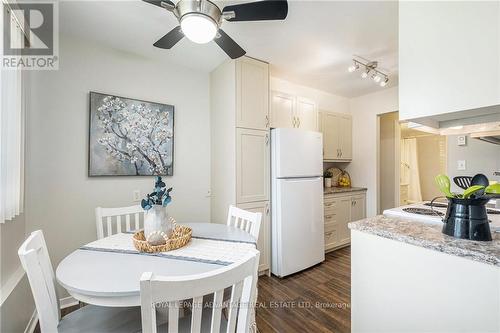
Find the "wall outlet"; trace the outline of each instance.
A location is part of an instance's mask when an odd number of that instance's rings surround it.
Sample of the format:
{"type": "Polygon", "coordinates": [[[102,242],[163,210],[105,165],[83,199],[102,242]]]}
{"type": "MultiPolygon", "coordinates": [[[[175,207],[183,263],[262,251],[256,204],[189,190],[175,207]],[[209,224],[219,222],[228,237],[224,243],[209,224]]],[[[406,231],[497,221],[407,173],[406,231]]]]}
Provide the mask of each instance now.
{"type": "Polygon", "coordinates": [[[133,193],[133,201],[135,202],[139,202],[141,199],[141,191],[139,190],[134,190],[133,193]]]}
{"type": "Polygon", "coordinates": [[[466,146],[467,144],[467,136],[465,135],[461,135],[457,137],[457,145],[460,146],[466,146]]]}
{"type": "Polygon", "coordinates": [[[462,170],[466,170],[466,161],[464,160],[457,160],[457,170],[464,171],[462,170]]]}

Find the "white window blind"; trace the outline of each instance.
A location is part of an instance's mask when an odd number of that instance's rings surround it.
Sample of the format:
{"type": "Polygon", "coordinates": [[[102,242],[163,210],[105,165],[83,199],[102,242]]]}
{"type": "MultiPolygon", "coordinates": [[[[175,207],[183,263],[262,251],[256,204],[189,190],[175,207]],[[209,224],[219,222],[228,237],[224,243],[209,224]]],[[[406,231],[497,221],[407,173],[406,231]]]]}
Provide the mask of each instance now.
{"type": "MultiPolygon", "coordinates": [[[[2,69],[0,71],[0,183],[0,223],[10,220],[21,213],[23,208],[24,168],[24,109],[23,74],[21,69],[2,69]]],[[[10,23],[11,27],[11,45],[21,45],[24,36],[22,31],[17,24],[16,20],[12,19],[10,23]]],[[[3,40],[0,41],[0,45],[3,45],[3,40]]],[[[3,39],[3,30],[1,36],[0,38],[3,39]]],[[[2,27],[4,22],[0,22],[2,27]]]]}

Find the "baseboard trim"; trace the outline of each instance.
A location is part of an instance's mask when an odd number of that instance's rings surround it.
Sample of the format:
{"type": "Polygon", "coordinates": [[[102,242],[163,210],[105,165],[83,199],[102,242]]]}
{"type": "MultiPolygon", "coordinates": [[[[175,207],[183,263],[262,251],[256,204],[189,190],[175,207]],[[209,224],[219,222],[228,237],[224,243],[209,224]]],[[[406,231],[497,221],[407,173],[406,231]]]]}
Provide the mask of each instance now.
{"type": "Polygon", "coordinates": [[[4,286],[1,287],[0,292],[0,306],[4,305],[3,304],[7,299],[25,275],[25,272],[22,266],[19,266],[18,268],[10,277],[6,282],[4,286]]]}
{"type": "MultiPolygon", "coordinates": [[[[24,331],[24,333],[33,333],[35,329],[38,322],[38,317],[37,310],[35,309],[24,331]]],[[[73,306],[79,304],[79,301],[74,298],[70,296],[62,298],[59,300],[60,304],[60,308],[62,309],[73,306]]]]}
{"type": "Polygon", "coordinates": [[[37,310],[35,309],[24,331],[24,333],[33,333],[35,329],[38,322],[38,317],[37,310]]]}
{"type": "Polygon", "coordinates": [[[80,304],[78,303],[80,302],[71,296],[69,296],[67,297],[61,298],[59,302],[60,302],[60,308],[62,309],[76,305],[80,304]]]}

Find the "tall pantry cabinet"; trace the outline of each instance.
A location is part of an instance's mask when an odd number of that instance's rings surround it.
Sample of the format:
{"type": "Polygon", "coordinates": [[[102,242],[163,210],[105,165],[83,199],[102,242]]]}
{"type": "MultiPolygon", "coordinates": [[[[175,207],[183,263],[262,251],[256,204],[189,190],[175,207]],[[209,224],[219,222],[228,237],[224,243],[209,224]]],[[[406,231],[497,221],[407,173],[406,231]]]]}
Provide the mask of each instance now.
{"type": "Polygon", "coordinates": [[[262,213],[262,219],[258,244],[260,255],[259,272],[269,271],[270,261],[270,138],[269,127],[270,123],[269,114],[269,65],[264,62],[247,57],[242,57],[236,60],[229,60],[221,65],[210,74],[210,82],[211,160],[211,222],[216,223],[226,223],[229,205],[235,205],[243,209],[262,213]]]}

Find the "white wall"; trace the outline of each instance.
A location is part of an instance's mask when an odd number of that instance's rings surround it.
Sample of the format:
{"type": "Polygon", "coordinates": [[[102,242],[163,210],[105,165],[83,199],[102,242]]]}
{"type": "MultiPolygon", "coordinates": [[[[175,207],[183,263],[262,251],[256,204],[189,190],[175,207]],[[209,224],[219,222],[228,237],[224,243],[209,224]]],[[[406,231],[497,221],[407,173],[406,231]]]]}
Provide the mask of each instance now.
{"type": "Polygon", "coordinates": [[[350,100],[350,112],[353,118],[353,158],[347,169],[351,176],[353,186],[367,187],[367,216],[374,216],[377,212],[377,203],[378,155],[377,151],[378,137],[378,122],[377,115],[394,111],[398,111],[398,87],[388,88],[377,92],[355,98],[350,100]]]}
{"type": "Polygon", "coordinates": [[[88,108],[89,90],[175,105],[174,176],[165,178],[167,184],[173,187],[173,201],[169,208],[171,215],[181,222],[205,222],[210,220],[210,200],[207,196],[210,180],[209,73],[201,73],[114,50],[101,45],[61,38],[60,43],[60,69],[56,71],[37,72],[33,77],[30,108],[28,115],[28,133],[26,189],[28,208],[26,218],[28,230],[43,229],[54,266],[65,256],[80,246],[96,238],[94,208],[98,206],[109,207],[132,205],[133,190],[138,189],[144,194],[153,188],[153,177],[88,177],[88,150],[89,112],[88,108]]]}
{"type": "Polygon", "coordinates": [[[336,112],[347,113],[349,112],[349,99],[341,96],[336,95],[312,88],[294,83],[275,77],[270,77],[270,89],[286,93],[288,94],[300,96],[316,102],[319,109],[336,112]]]}
{"type": "MultiPolygon", "coordinates": [[[[412,119],[431,115],[442,114],[500,104],[500,3],[496,1],[399,1],[399,61],[400,119],[412,119]]],[[[468,113],[462,116],[455,115],[455,119],[467,117],[468,113]]]]}
{"type": "MultiPolygon", "coordinates": [[[[500,176],[493,176],[493,172],[500,171],[500,146],[467,137],[467,146],[457,146],[457,136],[448,136],[447,151],[447,172],[451,180],[454,176],[473,176],[478,173],[483,173],[491,180],[495,180],[500,182],[500,176]],[[466,160],[466,171],[457,170],[457,160],[466,160]]],[[[452,191],[462,192],[463,190],[457,187],[452,181],[452,191]]]]}
{"type": "Polygon", "coordinates": [[[380,211],[398,206],[399,206],[399,198],[396,197],[396,172],[400,172],[395,168],[400,165],[398,161],[400,155],[396,153],[396,149],[399,148],[399,144],[400,136],[396,137],[396,122],[399,118],[398,112],[393,112],[382,115],[380,118],[380,166],[379,170],[380,184],[380,190],[377,195],[380,195],[380,211]]]}

